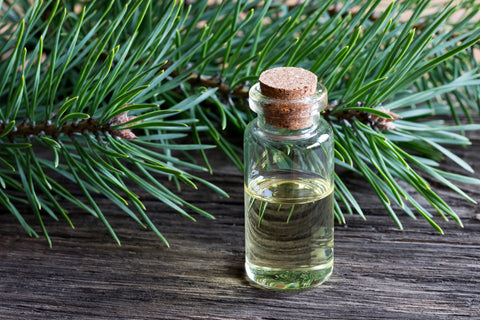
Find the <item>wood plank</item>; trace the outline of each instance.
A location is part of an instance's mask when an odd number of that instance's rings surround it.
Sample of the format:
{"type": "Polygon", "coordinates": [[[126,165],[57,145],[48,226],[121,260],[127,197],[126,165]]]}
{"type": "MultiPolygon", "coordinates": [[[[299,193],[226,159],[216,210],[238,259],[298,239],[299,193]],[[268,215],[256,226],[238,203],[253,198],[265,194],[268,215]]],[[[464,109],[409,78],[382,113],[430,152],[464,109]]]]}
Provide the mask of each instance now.
{"type": "MultiPolygon", "coordinates": [[[[197,222],[190,221],[154,199],[143,196],[153,220],[171,243],[171,249],[166,248],[153,233],[138,226],[123,213],[114,209],[103,199],[98,199],[122,241],[122,246],[117,246],[99,220],[71,207],[71,217],[77,229],[71,230],[64,221],[46,220],[54,245],[51,250],[44,239],[28,238],[10,214],[0,208],[0,318],[5,320],[22,319],[320,319],[457,319],[477,317],[480,313],[480,221],[474,217],[480,213],[479,206],[469,203],[449,190],[437,189],[457,211],[466,226],[462,229],[452,222],[439,222],[447,234],[442,236],[421,219],[415,221],[405,215],[400,215],[406,230],[399,231],[362,180],[352,175],[347,178],[352,191],[362,199],[361,204],[367,216],[367,222],[356,216],[347,216],[347,226],[335,226],[335,267],[332,279],[315,289],[292,293],[266,291],[251,285],[246,279],[243,269],[244,258],[243,211],[243,179],[241,174],[218,153],[215,160],[216,174],[208,179],[226,190],[232,196],[226,199],[203,188],[198,191],[184,189],[183,196],[196,205],[216,215],[216,221],[199,217],[197,222]]],[[[479,173],[480,134],[472,134],[473,146],[461,150],[463,158],[479,173]]],[[[479,186],[465,186],[469,195],[480,201],[479,186]]]]}

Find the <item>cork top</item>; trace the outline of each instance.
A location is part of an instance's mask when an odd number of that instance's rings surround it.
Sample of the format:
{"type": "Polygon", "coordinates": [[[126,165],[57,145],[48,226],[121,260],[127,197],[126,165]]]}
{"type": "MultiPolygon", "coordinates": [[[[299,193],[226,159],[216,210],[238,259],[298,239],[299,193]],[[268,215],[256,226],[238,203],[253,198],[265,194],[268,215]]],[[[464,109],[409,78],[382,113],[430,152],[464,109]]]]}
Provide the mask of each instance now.
{"type": "Polygon", "coordinates": [[[286,100],[299,100],[315,94],[317,87],[317,76],[313,73],[305,69],[293,67],[280,67],[264,71],[259,78],[260,87],[262,94],[270,98],[286,100]]]}
{"type": "Polygon", "coordinates": [[[307,128],[313,124],[314,120],[314,115],[319,113],[318,96],[318,84],[317,76],[313,73],[305,69],[292,67],[280,67],[265,71],[260,75],[258,84],[252,88],[250,97],[252,109],[262,113],[267,124],[280,128],[295,130],[307,128]],[[258,108],[254,99],[257,86],[259,86],[260,92],[265,99],[260,102],[261,108],[258,108]]]}

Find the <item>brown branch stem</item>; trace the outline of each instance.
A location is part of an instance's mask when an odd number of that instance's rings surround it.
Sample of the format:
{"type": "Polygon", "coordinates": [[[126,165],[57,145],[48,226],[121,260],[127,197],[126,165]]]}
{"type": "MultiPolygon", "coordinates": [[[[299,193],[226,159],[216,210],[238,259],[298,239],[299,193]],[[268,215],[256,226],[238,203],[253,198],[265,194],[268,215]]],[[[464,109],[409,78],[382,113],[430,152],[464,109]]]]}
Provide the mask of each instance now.
{"type": "MultiPolygon", "coordinates": [[[[352,122],[357,120],[378,130],[395,130],[394,121],[402,118],[400,116],[387,110],[382,110],[391,115],[393,119],[388,119],[372,114],[363,111],[353,110],[336,111],[337,105],[335,104],[329,104],[322,114],[324,117],[330,121],[334,118],[337,122],[344,121],[352,122]]],[[[248,98],[248,90],[242,86],[238,86],[232,89],[226,84],[214,79],[204,78],[193,73],[188,80],[188,83],[193,86],[201,86],[209,88],[217,88],[219,93],[225,96],[232,95],[240,99],[244,100],[248,98]]]]}
{"type": "MultiPolygon", "coordinates": [[[[91,133],[97,135],[101,133],[126,138],[125,134],[128,129],[120,130],[112,130],[112,124],[108,123],[102,126],[99,126],[98,121],[92,118],[66,123],[59,127],[55,125],[49,120],[41,122],[37,124],[30,124],[24,121],[16,125],[14,129],[9,132],[6,136],[8,139],[12,140],[16,137],[25,137],[46,135],[56,139],[59,135],[64,134],[70,136],[81,134],[91,133]]],[[[7,127],[7,124],[0,124],[0,134],[4,132],[7,127]]]]}
{"type": "Polygon", "coordinates": [[[248,90],[243,86],[236,86],[235,88],[231,88],[229,85],[224,83],[220,81],[209,78],[205,78],[201,76],[196,74],[192,74],[187,81],[190,85],[203,87],[210,88],[216,88],[219,93],[225,96],[232,95],[240,99],[248,99],[248,90]]]}

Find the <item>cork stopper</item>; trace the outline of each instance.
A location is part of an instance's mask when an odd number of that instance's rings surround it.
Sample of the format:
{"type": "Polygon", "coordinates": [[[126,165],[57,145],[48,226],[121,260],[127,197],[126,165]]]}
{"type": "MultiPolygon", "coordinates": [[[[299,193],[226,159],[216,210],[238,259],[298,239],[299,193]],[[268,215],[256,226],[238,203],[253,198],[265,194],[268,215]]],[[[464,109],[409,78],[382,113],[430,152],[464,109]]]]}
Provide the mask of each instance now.
{"type": "Polygon", "coordinates": [[[281,128],[296,130],[306,128],[312,125],[313,121],[313,113],[316,110],[312,104],[312,102],[307,100],[302,102],[301,100],[309,97],[315,94],[317,89],[317,76],[313,73],[305,69],[292,67],[280,67],[265,71],[260,75],[259,80],[261,93],[265,96],[272,99],[272,102],[265,105],[264,110],[265,119],[268,124],[281,128]]]}
{"type": "Polygon", "coordinates": [[[293,67],[280,67],[264,71],[259,78],[260,86],[262,94],[271,98],[285,100],[299,100],[312,95],[315,93],[317,86],[317,76],[313,73],[305,69],[293,67]]]}

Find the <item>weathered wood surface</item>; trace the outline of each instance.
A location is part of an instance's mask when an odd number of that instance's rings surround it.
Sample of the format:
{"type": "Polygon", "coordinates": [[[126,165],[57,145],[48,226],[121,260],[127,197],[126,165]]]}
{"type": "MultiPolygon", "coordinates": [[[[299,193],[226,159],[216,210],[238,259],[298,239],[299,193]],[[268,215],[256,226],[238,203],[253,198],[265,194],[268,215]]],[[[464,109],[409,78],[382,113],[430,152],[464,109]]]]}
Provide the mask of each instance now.
{"type": "MultiPolygon", "coordinates": [[[[480,317],[480,221],[474,217],[480,214],[479,206],[469,203],[450,191],[436,188],[461,216],[465,225],[463,229],[452,222],[443,222],[438,218],[447,235],[439,235],[422,219],[415,221],[402,214],[406,230],[399,231],[363,182],[356,177],[348,177],[353,192],[359,195],[368,220],[364,221],[357,216],[347,216],[347,226],[335,225],[335,268],[332,278],[326,283],[312,290],[290,293],[265,291],[249,284],[244,275],[243,196],[242,176],[224,159],[215,163],[216,174],[209,179],[231,194],[229,200],[206,190],[184,192],[185,198],[216,215],[215,221],[199,217],[197,222],[190,221],[153,199],[145,199],[154,221],[172,244],[168,250],[151,231],[143,230],[121,212],[98,199],[122,241],[121,248],[115,244],[99,220],[72,208],[71,215],[76,228],[72,230],[64,222],[46,221],[54,244],[51,250],[44,239],[28,238],[10,214],[0,208],[0,319],[268,319],[456,319],[480,317]]],[[[459,152],[479,173],[480,133],[472,137],[474,145],[459,152]]],[[[470,196],[480,201],[479,186],[465,186],[470,196]]]]}

